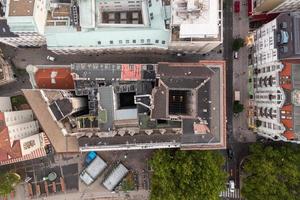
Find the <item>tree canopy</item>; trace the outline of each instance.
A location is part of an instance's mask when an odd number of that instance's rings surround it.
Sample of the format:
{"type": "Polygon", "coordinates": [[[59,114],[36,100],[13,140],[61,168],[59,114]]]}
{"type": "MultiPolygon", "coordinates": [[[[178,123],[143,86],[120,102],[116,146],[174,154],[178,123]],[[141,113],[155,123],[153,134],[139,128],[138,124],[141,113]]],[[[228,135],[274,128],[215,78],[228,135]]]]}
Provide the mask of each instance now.
{"type": "Polygon", "coordinates": [[[233,40],[233,49],[234,51],[238,51],[240,48],[244,47],[245,43],[244,39],[240,38],[237,38],[233,40]]]}
{"type": "Polygon", "coordinates": [[[248,159],[245,161],[243,174],[242,193],[243,197],[248,200],[256,200],[260,199],[273,200],[300,200],[300,152],[298,147],[298,149],[290,145],[286,145],[279,147],[274,147],[270,146],[264,147],[258,144],[256,144],[250,147],[250,151],[251,153],[248,159]]]}
{"type": "Polygon", "coordinates": [[[3,173],[1,171],[0,176],[0,196],[5,196],[11,193],[14,189],[16,185],[20,180],[20,176],[18,174],[9,172],[3,173]]]}
{"type": "Polygon", "coordinates": [[[243,104],[242,104],[238,101],[234,101],[233,108],[233,112],[237,114],[241,112],[243,112],[244,108],[243,104]]]}
{"type": "Polygon", "coordinates": [[[210,200],[218,200],[220,192],[224,190],[226,181],[227,175],[222,169],[224,162],[223,156],[217,151],[193,151],[171,150],[158,150],[150,161],[150,165],[154,171],[151,183],[151,191],[150,200],[197,200],[201,199],[210,200]]]}

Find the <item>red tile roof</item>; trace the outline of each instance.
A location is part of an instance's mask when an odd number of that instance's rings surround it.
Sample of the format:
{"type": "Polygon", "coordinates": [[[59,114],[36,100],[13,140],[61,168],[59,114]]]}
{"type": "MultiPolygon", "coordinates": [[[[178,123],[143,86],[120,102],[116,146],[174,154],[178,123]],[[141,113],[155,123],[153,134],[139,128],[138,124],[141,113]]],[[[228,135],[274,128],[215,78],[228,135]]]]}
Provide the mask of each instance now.
{"type": "Polygon", "coordinates": [[[141,64],[122,64],[121,80],[140,80],[142,78],[141,73],[141,64]]]}
{"type": "MultiPolygon", "coordinates": [[[[285,76],[291,77],[292,69],[292,63],[285,61],[283,62],[284,66],[283,70],[279,73],[280,77],[287,77],[285,76]]],[[[285,89],[290,90],[292,89],[292,85],[291,82],[289,83],[281,84],[281,87],[285,89]]]]}
{"type": "Polygon", "coordinates": [[[283,134],[283,136],[287,138],[288,140],[292,140],[296,138],[295,133],[292,131],[285,131],[283,134]]]}
{"type": "Polygon", "coordinates": [[[17,158],[22,157],[20,142],[21,141],[16,141],[14,142],[12,148],[11,146],[9,138],[8,128],[6,126],[2,126],[1,128],[0,126],[0,161],[3,161],[8,160],[12,158],[17,158]]]}
{"type": "Polygon", "coordinates": [[[74,84],[70,68],[46,68],[44,69],[38,69],[38,70],[35,74],[35,81],[37,85],[38,88],[47,89],[74,89],[74,84]],[[56,78],[51,78],[52,71],[57,73],[55,77],[56,78]],[[54,79],[55,79],[55,83],[52,83],[54,79]]]}
{"type": "MultiPolygon", "coordinates": [[[[293,128],[293,120],[291,119],[281,119],[281,121],[284,125],[284,126],[288,128],[288,129],[293,128]]],[[[283,106],[281,109],[281,111],[286,111],[292,113],[293,109],[292,104],[288,104],[290,105],[283,106]]]]}

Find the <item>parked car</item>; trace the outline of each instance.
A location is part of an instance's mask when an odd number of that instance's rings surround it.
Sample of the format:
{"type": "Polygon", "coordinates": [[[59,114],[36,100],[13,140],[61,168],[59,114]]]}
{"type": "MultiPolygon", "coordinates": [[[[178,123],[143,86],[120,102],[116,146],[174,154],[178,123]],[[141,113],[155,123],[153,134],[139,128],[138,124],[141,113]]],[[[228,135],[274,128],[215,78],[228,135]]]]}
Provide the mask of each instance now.
{"type": "Polygon", "coordinates": [[[55,61],[57,59],[55,57],[48,55],[47,58],[47,60],[51,61],[55,61]]]}
{"type": "Polygon", "coordinates": [[[234,192],[235,188],[235,184],[233,180],[230,180],[229,183],[229,190],[232,194],[234,192]]]}
{"type": "Polygon", "coordinates": [[[234,58],[234,59],[238,59],[239,57],[238,52],[236,51],[233,52],[234,58]]]}
{"type": "Polygon", "coordinates": [[[240,1],[235,1],[234,4],[234,11],[235,13],[239,13],[240,11],[240,1]]]}

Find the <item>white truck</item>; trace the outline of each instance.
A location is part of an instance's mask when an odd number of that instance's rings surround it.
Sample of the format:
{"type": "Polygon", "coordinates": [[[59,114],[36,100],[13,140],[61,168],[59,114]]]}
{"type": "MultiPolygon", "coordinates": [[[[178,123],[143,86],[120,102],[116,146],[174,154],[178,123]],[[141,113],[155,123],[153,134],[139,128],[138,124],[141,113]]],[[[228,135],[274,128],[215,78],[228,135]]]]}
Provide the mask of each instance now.
{"type": "Polygon", "coordinates": [[[80,179],[87,185],[89,185],[94,182],[97,178],[104,170],[107,166],[107,163],[101,158],[97,155],[91,163],[82,171],[80,175],[80,179]]]}
{"type": "Polygon", "coordinates": [[[240,95],[240,91],[234,91],[234,101],[240,101],[241,100],[240,95]]]}

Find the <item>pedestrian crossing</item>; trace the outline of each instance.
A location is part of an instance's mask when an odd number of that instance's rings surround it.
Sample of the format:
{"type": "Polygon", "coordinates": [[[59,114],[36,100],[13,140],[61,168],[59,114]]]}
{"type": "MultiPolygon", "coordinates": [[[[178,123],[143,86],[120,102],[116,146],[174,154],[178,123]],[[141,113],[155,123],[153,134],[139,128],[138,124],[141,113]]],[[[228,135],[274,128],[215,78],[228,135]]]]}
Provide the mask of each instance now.
{"type": "Polygon", "coordinates": [[[229,187],[226,191],[221,192],[220,197],[225,197],[235,199],[239,199],[241,198],[240,194],[240,190],[239,189],[235,189],[234,192],[230,192],[230,191],[229,187]]]}

